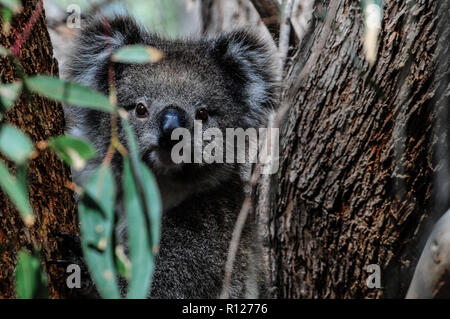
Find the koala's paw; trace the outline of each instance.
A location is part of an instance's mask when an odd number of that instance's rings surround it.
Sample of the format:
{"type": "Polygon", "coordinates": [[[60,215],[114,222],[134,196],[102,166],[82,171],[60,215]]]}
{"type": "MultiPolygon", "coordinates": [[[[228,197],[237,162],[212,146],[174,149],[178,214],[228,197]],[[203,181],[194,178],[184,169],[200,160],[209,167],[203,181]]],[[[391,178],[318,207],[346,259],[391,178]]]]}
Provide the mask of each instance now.
{"type": "Polygon", "coordinates": [[[57,238],[63,248],[62,252],[63,256],[63,259],[48,261],[47,264],[51,265],[55,265],[64,269],[67,270],[70,265],[78,265],[80,268],[80,288],[74,288],[74,296],[77,298],[100,298],[93,281],[90,275],[82,253],[80,237],[64,233],[57,233],[57,238]]]}

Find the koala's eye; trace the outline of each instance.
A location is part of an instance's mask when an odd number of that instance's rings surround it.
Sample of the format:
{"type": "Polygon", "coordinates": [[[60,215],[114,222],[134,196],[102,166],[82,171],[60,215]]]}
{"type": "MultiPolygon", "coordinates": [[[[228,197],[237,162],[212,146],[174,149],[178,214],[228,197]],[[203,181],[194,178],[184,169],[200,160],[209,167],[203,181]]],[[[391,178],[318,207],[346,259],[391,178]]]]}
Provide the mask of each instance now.
{"type": "Polygon", "coordinates": [[[147,107],[143,102],[139,102],[137,105],[135,110],[137,117],[142,118],[144,118],[148,116],[148,112],[147,107]]]}
{"type": "Polygon", "coordinates": [[[204,122],[208,120],[209,115],[207,110],[204,108],[200,108],[202,109],[197,110],[196,117],[197,120],[200,120],[204,122]]]}

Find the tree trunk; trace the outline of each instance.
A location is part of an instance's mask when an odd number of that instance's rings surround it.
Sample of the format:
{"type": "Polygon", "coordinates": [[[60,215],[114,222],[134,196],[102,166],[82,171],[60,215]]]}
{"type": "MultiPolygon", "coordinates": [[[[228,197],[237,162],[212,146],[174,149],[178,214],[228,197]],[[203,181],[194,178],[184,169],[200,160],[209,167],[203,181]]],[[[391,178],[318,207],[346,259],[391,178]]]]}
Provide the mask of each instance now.
{"type": "Polygon", "coordinates": [[[274,179],[270,201],[270,224],[267,229],[274,298],[345,298],[404,297],[431,226],[448,208],[448,195],[438,195],[443,188],[448,194],[448,182],[449,86],[449,5],[447,1],[384,1],[384,16],[378,49],[377,61],[371,67],[365,60],[362,48],[363,20],[359,1],[327,1],[324,9],[316,8],[315,20],[293,60],[284,85],[282,105],[289,104],[290,108],[281,128],[280,171],[274,179]],[[372,264],[380,265],[382,288],[372,289],[365,284],[369,274],[365,268],[372,264]]]}
{"type": "MultiPolygon", "coordinates": [[[[35,226],[27,229],[15,208],[0,190],[0,298],[10,298],[15,296],[15,288],[14,273],[17,251],[22,248],[32,249],[37,246],[42,247],[42,261],[61,259],[62,248],[54,236],[59,232],[68,233],[77,233],[77,224],[75,218],[75,205],[73,193],[64,186],[66,182],[71,180],[69,169],[49,151],[43,151],[30,163],[29,190],[31,200],[36,218],[35,226]]],[[[47,100],[41,97],[32,95],[33,102],[31,105],[23,93],[15,107],[8,112],[4,121],[15,125],[27,133],[34,142],[44,141],[51,137],[64,134],[64,117],[61,105],[47,100]]],[[[18,57],[27,75],[40,74],[58,75],[57,63],[53,56],[52,47],[46,27],[44,11],[38,17],[29,37],[23,44],[18,57]]],[[[0,37],[0,44],[11,49],[17,37],[21,34],[36,8],[42,4],[41,0],[27,0],[22,2],[24,9],[20,14],[14,16],[10,32],[7,36],[3,31],[0,37]]],[[[70,293],[66,286],[66,270],[51,266],[47,268],[50,295],[54,298],[68,297],[70,293]]],[[[12,82],[18,79],[17,71],[10,58],[0,58],[2,82],[12,82]]]]}

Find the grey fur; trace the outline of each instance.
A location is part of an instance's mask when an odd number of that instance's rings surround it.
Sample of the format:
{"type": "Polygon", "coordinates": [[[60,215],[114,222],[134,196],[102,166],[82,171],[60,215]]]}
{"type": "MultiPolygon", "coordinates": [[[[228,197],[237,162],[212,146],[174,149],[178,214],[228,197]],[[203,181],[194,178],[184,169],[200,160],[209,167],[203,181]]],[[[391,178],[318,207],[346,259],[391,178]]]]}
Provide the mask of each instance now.
{"type": "MultiPolygon", "coordinates": [[[[153,46],[164,52],[165,58],[156,64],[140,65],[113,64],[119,104],[128,110],[131,123],[137,135],[142,158],[155,173],[162,196],[164,210],[163,214],[161,248],[157,261],[151,297],[156,298],[217,298],[221,290],[225,263],[233,229],[244,198],[243,164],[185,164],[167,167],[157,156],[159,129],[157,121],[158,114],[168,105],[175,105],[187,112],[189,123],[193,122],[195,112],[200,106],[206,107],[211,115],[203,129],[218,127],[225,133],[226,128],[240,128],[261,127],[266,124],[268,112],[272,111],[277,92],[274,55],[264,41],[246,31],[237,31],[209,38],[189,40],[167,40],[146,32],[128,17],[116,17],[109,21],[110,29],[99,19],[94,19],[81,31],[76,44],[76,50],[64,71],[64,77],[108,94],[108,71],[111,53],[123,45],[142,44],[153,46]],[[145,120],[136,117],[134,107],[139,100],[144,100],[149,106],[149,117],[145,120]]],[[[98,157],[90,162],[85,170],[74,174],[75,181],[81,185],[103,160],[110,140],[110,120],[107,114],[71,106],[65,106],[69,133],[89,139],[97,149],[98,157]]],[[[255,287],[261,287],[265,277],[261,272],[260,254],[253,249],[255,243],[254,220],[247,222],[241,241],[231,285],[231,297],[257,296],[255,287]]],[[[120,158],[114,158],[113,163],[116,176],[119,184],[121,167],[120,158]]],[[[120,131],[119,137],[126,144],[124,136],[120,131]]]]}

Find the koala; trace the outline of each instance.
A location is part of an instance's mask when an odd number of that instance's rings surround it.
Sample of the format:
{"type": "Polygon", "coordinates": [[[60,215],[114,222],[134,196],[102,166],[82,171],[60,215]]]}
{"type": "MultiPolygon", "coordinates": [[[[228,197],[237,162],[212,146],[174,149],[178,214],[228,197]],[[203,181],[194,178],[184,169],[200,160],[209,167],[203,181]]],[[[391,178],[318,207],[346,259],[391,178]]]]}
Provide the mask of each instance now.
{"type": "MultiPolygon", "coordinates": [[[[104,93],[109,94],[109,81],[112,69],[119,106],[127,111],[130,123],[136,134],[141,158],[154,173],[160,190],[163,207],[160,250],[157,258],[150,298],[218,298],[221,292],[229,246],[236,221],[245,197],[245,174],[249,166],[237,163],[174,163],[170,156],[174,141],[170,138],[175,129],[184,128],[193,133],[195,120],[201,121],[203,130],[214,127],[225,133],[227,128],[261,128],[267,124],[268,114],[273,110],[277,95],[277,80],[275,55],[268,42],[248,31],[242,30],[196,39],[166,39],[143,29],[131,17],[116,16],[108,19],[108,28],[100,18],[91,19],[78,35],[73,53],[64,69],[65,78],[104,93]],[[124,64],[111,61],[111,55],[120,47],[136,44],[151,46],[163,52],[164,58],[159,62],[148,64],[124,64]]],[[[236,258],[230,288],[230,298],[252,298],[265,296],[265,276],[254,218],[249,218],[244,228],[236,258]]],[[[93,171],[102,163],[110,142],[110,115],[101,112],[72,106],[65,106],[67,129],[70,134],[88,139],[94,146],[98,155],[80,172],[74,172],[74,181],[82,185],[93,171]]],[[[121,175],[121,159],[118,155],[111,163],[119,186],[121,175]]],[[[119,125],[119,138],[126,146],[126,138],[119,125]]]]}

